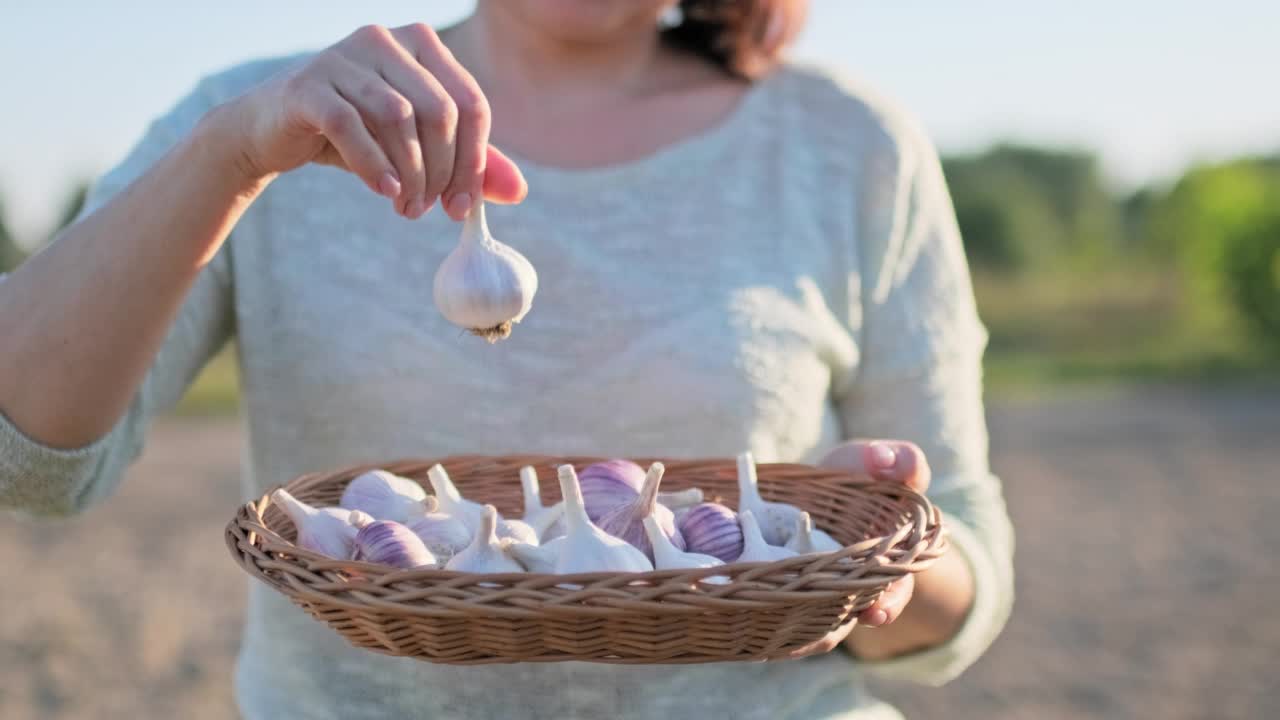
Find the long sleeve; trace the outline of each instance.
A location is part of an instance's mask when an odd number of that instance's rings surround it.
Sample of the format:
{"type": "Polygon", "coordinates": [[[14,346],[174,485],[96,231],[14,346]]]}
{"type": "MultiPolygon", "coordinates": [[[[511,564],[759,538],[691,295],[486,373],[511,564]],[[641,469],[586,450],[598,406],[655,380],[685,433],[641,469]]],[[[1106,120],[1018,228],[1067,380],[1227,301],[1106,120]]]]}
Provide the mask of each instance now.
{"type": "Polygon", "coordinates": [[[1000,484],[989,468],[987,431],[983,412],[981,362],[988,336],[978,316],[959,232],[936,152],[918,131],[910,131],[891,156],[873,160],[874,170],[893,178],[886,182],[868,182],[861,201],[858,251],[861,270],[854,282],[859,306],[851,312],[861,349],[860,365],[837,399],[846,437],[904,439],[920,445],[934,473],[929,498],[945,513],[953,550],[965,558],[973,572],[976,594],[972,610],[957,635],[944,645],[885,662],[867,664],[875,672],[933,685],[943,684],[961,673],[988,648],[1008,620],[1013,600],[1013,535],[1000,484]]]}
{"type": "MultiPolygon", "coordinates": [[[[55,449],[36,442],[0,413],[0,506],[38,515],[64,515],[80,511],[111,493],[127,466],[140,454],[148,422],[154,415],[175,405],[204,365],[226,343],[233,331],[233,303],[228,242],[198,277],[130,407],[110,432],[87,446],[72,450],[55,449]]],[[[143,174],[193,128],[214,102],[203,85],[152,126],[128,156],[94,185],[81,217],[95,211],[143,174]]]]}

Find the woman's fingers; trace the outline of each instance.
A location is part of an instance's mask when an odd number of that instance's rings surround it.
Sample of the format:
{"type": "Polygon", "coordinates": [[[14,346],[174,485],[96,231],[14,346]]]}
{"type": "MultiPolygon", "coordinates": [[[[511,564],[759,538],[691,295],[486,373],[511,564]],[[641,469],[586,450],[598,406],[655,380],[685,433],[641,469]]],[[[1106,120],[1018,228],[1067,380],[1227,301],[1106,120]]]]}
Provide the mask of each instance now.
{"type": "Polygon", "coordinates": [[[413,199],[422,197],[425,184],[425,168],[415,120],[416,112],[413,104],[382,77],[361,65],[339,58],[336,63],[340,67],[330,76],[336,92],[358,110],[365,125],[372,130],[373,135],[396,170],[402,190],[394,200],[398,212],[407,217],[416,217],[413,199]]]}
{"type": "Polygon", "coordinates": [[[393,33],[421,67],[435,79],[448,95],[456,111],[456,124],[453,142],[453,162],[450,174],[441,193],[443,207],[454,220],[461,220],[469,213],[478,195],[483,192],[483,180],[487,162],[487,152],[491,122],[489,105],[479,85],[472,76],[457,60],[432,29],[423,23],[395,29],[393,33]]]}
{"type": "Polygon", "coordinates": [[[486,167],[483,179],[483,191],[487,200],[499,203],[508,204],[518,203],[524,200],[528,193],[528,186],[519,168],[498,149],[490,145],[487,149],[486,167]]]}
{"type": "Polygon", "coordinates": [[[303,77],[292,84],[291,96],[305,125],[322,135],[337,154],[337,158],[327,158],[328,162],[338,163],[361,178],[373,191],[393,199],[401,194],[402,186],[398,173],[379,143],[369,131],[359,110],[339,94],[333,87],[303,77]]]}
{"type": "Polygon", "coordinates": [[[416,220],[440,199],[453,220],[464,219],[481,195],[497,203],[518,203],[527,195],[527,184],[514,162],[488,144],[491,122],[488,103],[478,84],[427,25],[414,25],[392,30],[375,26],[363,28],[307,64],[290,83],[305,90],[305,97],[293,91],[283,100],[293,117],[304,116],[298,128],[324,137],[309,139],[310,146],[285,132],[262,133],[267,139],[257,144],[268,149],[263,167],[290,169],[308,161],[339,165],[360,176],[371,188],[394,199],[397,212],[416,220]]]}
{"type": "Polygon", "coordinates": [[[878,627],[891,623],[897,619],[912,597],[914,590],[914,575],[908,575],[890,584],[875,603],[859,615],[859,621],[863,626],[878,627]]]}
{"type": "Polygon", "coordinates": [[[904,441],[874,440],[856,440],[841,445],[832,450],[821,463],[825,466],[865,473],[877,479],[900,482],[920,492],[927,491],[931,480],[931,472],[925,456],[916,444],[904,441]]]}

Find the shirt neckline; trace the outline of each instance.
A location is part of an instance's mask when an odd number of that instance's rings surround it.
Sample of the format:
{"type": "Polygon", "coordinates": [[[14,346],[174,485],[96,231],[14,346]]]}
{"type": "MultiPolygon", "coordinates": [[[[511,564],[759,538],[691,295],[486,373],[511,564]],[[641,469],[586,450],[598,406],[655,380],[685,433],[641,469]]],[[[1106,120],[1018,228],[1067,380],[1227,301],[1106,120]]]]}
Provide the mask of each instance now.
{"type": "Polygon", "coordinates": [[[575,185],[590,185],[597,186],[615,183],[629,178],[663,172],[673,165],[688,167],[695,157],[716,152],[733,138],[741,127],[748,123],[765,93],[766,88],[779,72],[774,72],[767,76],[753,81],[729,113],[717,123],[696,133],[666,144],[638,158],[623,162],[584,168],[570,168],[536,162],[514,151],[502,150],[520,168],[530,182],[531,188],[542,180],[554,186],[575,185]]]}

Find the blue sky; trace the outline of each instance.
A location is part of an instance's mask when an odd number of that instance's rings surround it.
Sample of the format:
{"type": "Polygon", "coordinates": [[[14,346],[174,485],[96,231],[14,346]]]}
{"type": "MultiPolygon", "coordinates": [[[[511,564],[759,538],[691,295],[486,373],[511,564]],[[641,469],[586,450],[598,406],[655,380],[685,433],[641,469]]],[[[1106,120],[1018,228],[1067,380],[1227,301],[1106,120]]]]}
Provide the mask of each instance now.
{"type": "MultiPolygon", "coordinates": [[[[1246,152],[1280,150],[1280,97],[1275,76],[1280,66],[1280,4],[1251,0],[1220,0],[1212,5],[1184,0],[1079,0],[1073,3],[1032,3],[1014,0],[813,0],[810,22],[794,54],[856,73],[896,98],[920,116],[944,152],[976,149],[1004,137],[1097,149],[1111,178],[1123,186],[1169,177],[1190,162],[1246,152]]],[[[226,0],[215,3],[180,3],[146,0],[100,3],[43,0],[0,9],[0,86],[6,109],[0,116],[0,195],[8,222],[22,238],[35,239],[50,220],[70,179],[95,175],[119,158],[154,116],[164,111],[202,75],[246,58],[324,46],[364,23],[400,24],[420,20],[442,25],[467,13],[470,0],[385,0],[293,3],[226,0]]]]}

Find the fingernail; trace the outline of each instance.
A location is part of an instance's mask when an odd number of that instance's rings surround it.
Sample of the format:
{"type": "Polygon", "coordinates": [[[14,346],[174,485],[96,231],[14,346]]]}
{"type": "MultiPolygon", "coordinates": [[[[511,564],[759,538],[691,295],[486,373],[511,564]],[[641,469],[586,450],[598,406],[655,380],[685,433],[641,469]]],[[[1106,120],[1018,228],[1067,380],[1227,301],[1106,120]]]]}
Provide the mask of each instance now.
{"type": "Polygon", "coordinates": [[[879,442],[871,443],[869,450],[872,463],[875,468],[883,470],[887,470],[891,469],[895,466],[897,459],[895,451],[887,445],[879,442]]]}
{"type": "Polygon", "coordinates": [[[378,183],[377,189],[383,195],[391,199],[396,199],[400,194],[402,187],[400,182],[393,173],[389,172],[383,174],[378,183]]]}
{"type": "Polygon", "coordinates": [[[871,614],[867,624],[876,627],[884,625],[888,622],[888,613],[882,609],[876,609],[871,614]]]}
{"type": "Polygon", "coordinates": [[[458,219],[463,219],[468,215],[473,205],[472,196],[468,193],[463,192],[455,195],[448,200],[448,211],[450,215],[458,219]]]}
{"type": "Polygon", "coordinates": [[[407,205],[407,215],[412,219],[418,219],[425,213],[426,208],[422,199],[420,198],[416,198],[407,205]]]}

